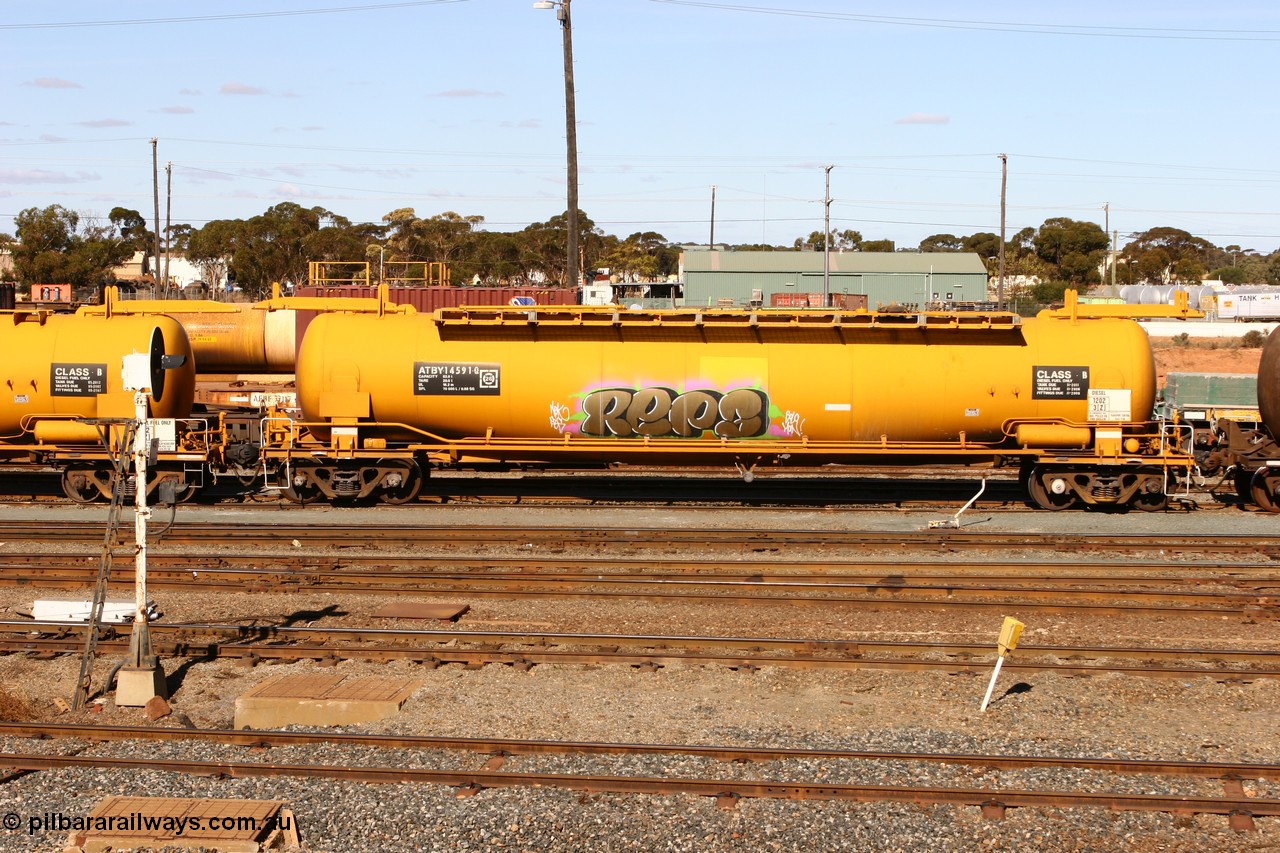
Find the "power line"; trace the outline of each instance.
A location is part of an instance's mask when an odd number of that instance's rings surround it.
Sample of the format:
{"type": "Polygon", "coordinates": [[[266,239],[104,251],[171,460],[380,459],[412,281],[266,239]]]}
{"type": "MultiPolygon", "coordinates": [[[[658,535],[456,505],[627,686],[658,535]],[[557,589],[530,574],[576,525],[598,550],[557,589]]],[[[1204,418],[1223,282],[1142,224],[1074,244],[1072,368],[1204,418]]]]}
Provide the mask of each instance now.
{"type": "Polygon", "coordinates": [[[1242,30],[1215,30],[1174,28],[1099,26],[921,18],[870,15],[705,2],[690,0],[649,0],[653,2],[723,11],[751,13],[793,17],[924,28],[1110,38],[1204,41],[1280,41],[1280,31],[1252,29],[1242,30]]]}
{"type": "Polygon", "coordinates": [[[109,27],[205,22],[303,16],[388,10],[392,9],[438,5],[449,3],[467,2],[467,0],[408,0],[407,2],[387,3],[353,6],[274,11],[143,19],[123,19],[70,22],[54,22],[19,24],[0,24],[0,30],[22,30],[109,27]]]}

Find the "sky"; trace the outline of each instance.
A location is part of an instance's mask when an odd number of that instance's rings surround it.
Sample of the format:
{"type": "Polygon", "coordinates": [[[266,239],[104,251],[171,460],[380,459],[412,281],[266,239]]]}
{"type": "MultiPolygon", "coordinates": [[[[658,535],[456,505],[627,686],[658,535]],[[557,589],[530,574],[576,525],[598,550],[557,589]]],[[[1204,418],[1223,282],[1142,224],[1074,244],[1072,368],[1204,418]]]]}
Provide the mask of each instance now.
{"type": "MultiPolygon", "coordinates": [[[[831,228],[911,248],[932,234],[1000,233],[1002,153],[1007,156],[1006,235],[1060,216],[1095,222],[1125,237],[1157,226],[1180,228],[1215,244],[1269,252],[1280,248],[1280,165],[1274,156],[1280,133],[1280,5],[1250,0],[1062,3],[841,0],[570,0],[581,210],[607,235],[657,232],[673,243],[788,244],[823,228],[828,197],[831,228]]],[[[0,26],[0,232],[13,234],[16,213],[55,204],[102,220],[117,205],[155,219],[153,140],[158,161],[160,217],[198,227],[214,219],[247,219],[283,202],[322,207],[355,222],[377,222],[394,209],[484,217],[482,229],[512,232],[566,210],[566,128],[563,35],[555,11],[533,9],[532,0],[223,0],[211,2],[61,0],[55,3],[6,3],[0,26]]]]}

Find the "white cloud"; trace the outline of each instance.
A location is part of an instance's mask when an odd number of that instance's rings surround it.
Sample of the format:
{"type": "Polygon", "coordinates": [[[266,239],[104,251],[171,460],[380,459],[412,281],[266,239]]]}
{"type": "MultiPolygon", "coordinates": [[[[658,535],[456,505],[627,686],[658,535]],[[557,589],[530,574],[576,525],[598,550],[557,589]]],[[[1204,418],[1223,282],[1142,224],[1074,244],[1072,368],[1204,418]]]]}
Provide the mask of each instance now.
{"type": "Polygon", "coordinates": [[[497,97],[502,97],[502,93],[498,92],[486,92],[474,89],[456,89],[441,91],[430,97],[453,98],[497,97]]]}
{"type": "Polygon", "coordinates": [[[0,169],[0,183],[9,184],[58,184],[77,183],[99,179],[99,175],[84,172],[73,174],[36,169],[0,169]]]}
{"type": "Polygon", "coordinates": [[[898,124],[928,124],[937,125],[948,124],[950,120],[949,116],[925,113],[914,113],[898,119],[893,123],[898,124]]]}
{"type": "Polygon", "coordinates": [[[40,88],[59,89],[78,89],[83,88],[80,84],[60,78],[42,77],[29,82],[28,85],[40,88]]]}
{"type": "Polygon", "coordinates": [[[254,96],[267,94],[265,89],[237,82],[223,84],[220,89],[220,93],[226,95],[252,95],[254,96]]]}
{"type": "Polygon", "coordinates": [[[106,128],[130,126],[132,123],[124,120],[110,118],[105,119],[77,122],[78,125],[91,128],[106,128]]]}

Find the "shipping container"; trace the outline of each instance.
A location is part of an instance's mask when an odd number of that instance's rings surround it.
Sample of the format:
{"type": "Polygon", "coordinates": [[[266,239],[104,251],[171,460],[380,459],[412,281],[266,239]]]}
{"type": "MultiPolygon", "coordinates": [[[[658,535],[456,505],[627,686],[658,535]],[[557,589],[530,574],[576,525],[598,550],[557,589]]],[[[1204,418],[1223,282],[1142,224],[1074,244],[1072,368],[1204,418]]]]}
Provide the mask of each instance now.
{"type": "MultiPolygon", "coordinates": [[[[523,300],[532,299],[534,305],[573,305],[578,303],[578,290],[570,288],[429,286],[387,287],[388,298],[392,303],[412,305],[418,312],[427,313],[443,308],[506,306],[529,303],[523,300]]],[[[296,288],[293,295],[301,297],[355,297],[376,298],[379,292],[376,285],[344,285],[340,286],[304,286],[296,288]]],[[[301,341],[306,329],[318,312],[298,310],[297,315],[296,340],[301,341]]]]}
{"type": "Polygon", "coordinates": [[[1181,421],[1196,424],[1207,424],[1222,418],[1248,424],[1260,423],[1258,407],[1258,380],[1256,374],[1199,373],[1168,373],[1159,412],[1169,420],[1176,415],[1181,421]]]}

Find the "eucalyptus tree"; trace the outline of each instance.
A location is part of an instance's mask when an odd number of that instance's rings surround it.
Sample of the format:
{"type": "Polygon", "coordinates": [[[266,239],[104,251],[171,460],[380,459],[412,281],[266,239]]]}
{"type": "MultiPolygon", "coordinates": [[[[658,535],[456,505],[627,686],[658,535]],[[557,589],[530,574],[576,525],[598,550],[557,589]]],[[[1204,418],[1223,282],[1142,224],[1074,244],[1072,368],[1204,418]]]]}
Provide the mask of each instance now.
{"type": "Polygon", "coordinates": [[[16,242],[11,248],[16,278],[22,284],[69,283],[76,287],[95,285],[113,280],[112,269],[130,259],[133,249],[113,224],[105,224],[58,205],[52,205],[42,209],[29,207],[15,216],[16,242]]]}
{"type": "Polygon", "coordinates": [[[1086,284],[1100,281],[1100,270],[1110,242],[1105,232],[1097,223],[1073,220],[1063,217],[1047,219],[1042,225],[1031,241],[1037,255],[1050,269],[1051,277],[1075,284],[1086,284]]]}
{"type": "Polygon", "coordinates": [[[1208,241],[1183,230],[1170,227],[1156,227],[1135,235],[1120,253],[1121,260],[1131,265],[1141,280],[1156,282],[1174,281],[1187,282],[1197,282],[1203,278],[1212,264],[1215,252],[1220,251],[1208,241]]]}

